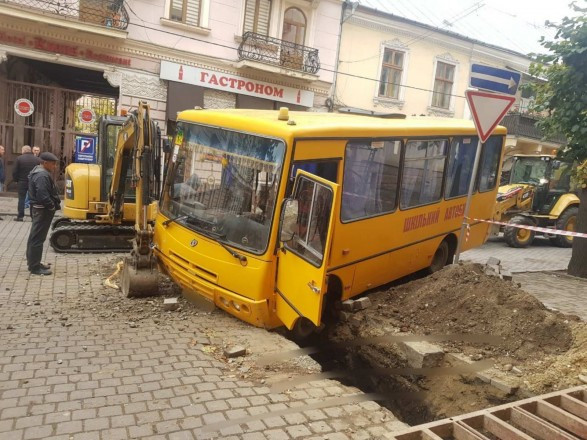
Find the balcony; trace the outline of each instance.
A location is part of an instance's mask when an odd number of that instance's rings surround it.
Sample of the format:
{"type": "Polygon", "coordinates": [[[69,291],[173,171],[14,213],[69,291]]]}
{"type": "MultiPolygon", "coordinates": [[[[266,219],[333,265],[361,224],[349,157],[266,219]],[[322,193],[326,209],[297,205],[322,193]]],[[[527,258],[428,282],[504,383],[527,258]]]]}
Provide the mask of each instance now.
{"type": "Polygon", "coordinates": [[[318,49],[316,49],[282,40],[264,35],[251,32],[246,32],[242,37],[238,50],[239,61],[250,61],[264,65],[277,67],[277,68],[300,73],[302,77],[306,76],[307,79],[314,79],[320,69],[320,62],[318,53],[318,49]]]}
{"type": "Polygon", "coordinates": [[[91,31],[91,27],[97,27],[104,30],[125,31],[129,23],[129,16],[124,4],[124,0],[0,0],[0,11],[4,14],[19,18],[24,18],[61,26],[77,28],[81,30],[91,31]],[[92,25],[89,30],[88,25],[92,25]]]}
{"type": "Polygon", "coordinates": [[[542,131],[536,126],[536,122],[541,118],[534,115],[519,113],[510,113],[505,116],[500,124],[501,125],[506,127],[509,135],[537,140],[545,140],[549,142],[565,145],[566,144],[566,140],[564,136],[560,135],[555,136],[544,139],[542,131]]]}

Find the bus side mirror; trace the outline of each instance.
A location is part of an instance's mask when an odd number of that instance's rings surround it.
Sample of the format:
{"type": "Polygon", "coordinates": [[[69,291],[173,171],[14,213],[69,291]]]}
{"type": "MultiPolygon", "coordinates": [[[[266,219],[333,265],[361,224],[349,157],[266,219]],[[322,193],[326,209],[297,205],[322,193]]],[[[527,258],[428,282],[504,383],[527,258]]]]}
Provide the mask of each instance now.
{"type": "Polygon", "coordinates": [[[294,199],[285,199],[282,208],[281,216],[280,221],[280,242],[287,242],[292,240],[296,232],[297,221],[298,217],[298,201],[294,199]]]}

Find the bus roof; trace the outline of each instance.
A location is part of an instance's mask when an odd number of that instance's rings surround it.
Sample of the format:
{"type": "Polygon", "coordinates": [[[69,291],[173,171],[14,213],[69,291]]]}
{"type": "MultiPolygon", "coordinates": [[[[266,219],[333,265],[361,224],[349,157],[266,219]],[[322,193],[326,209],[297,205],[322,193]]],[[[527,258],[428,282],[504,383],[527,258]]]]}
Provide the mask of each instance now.
{"type": "MultiPolygon", "coordinates": [[[[177,120],[231,128],[248,132],[257,132],[261,134],[267,134],[278,137],[293,137],[297,138],[314,137],[334,138],[347,137],[371,137],[410,136],[415,134],[419,136],[453,134],[475,135],[476,131],[472,120],[426,117],[389,118],[336,113],[316,112],[305,112],[289,111],[289,121],[278,119],[279,110],[223,109],[213,110],[195,109],[179,112],[177,120]]],[[[498,125],[493,134],[506,134],[506,128],[498,125]]]]}

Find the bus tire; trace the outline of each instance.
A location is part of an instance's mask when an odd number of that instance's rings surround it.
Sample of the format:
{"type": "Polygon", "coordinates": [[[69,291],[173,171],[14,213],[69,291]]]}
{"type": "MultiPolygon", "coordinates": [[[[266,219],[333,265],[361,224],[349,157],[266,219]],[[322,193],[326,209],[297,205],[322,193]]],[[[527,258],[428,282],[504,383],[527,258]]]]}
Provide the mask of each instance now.
{"type": "MultiPolygon", "coordinates": [[[[571,231],[575,231],[577,222],[578,211],[578,207],[569,207],[560,215],[555,224],[555,228],[560,230],[571,231]]],[[[566,248],[572,247],[573,237],[567,236],[556,235],[555,237],[552,237],[550,241],[556,246],[566,248]]]]}
{"type": "Polygon", "coordinates": [[[310,336],[314,334],[317,328],[311,321],[303,317],[299,317],[295,323],[291,331],[291,336],[294,341],[300,343],[305,342],[310,336]]]}
{"type": "Polygon", "coordinates": [[[450,252],[450,248],[447,240],[443,240],[440,244],[435,253],[433,257],[430,265],[427,269],[428,273],[432,274],[440,270],[448,264],[450,263],[449,258],[450,252]]]}
{"type": "MultiPolygon", "coordinates": [[[[524,248],[530,246],[534,240],[535,232],[526,229],[522,229],[510,226],[506,226],[504,229],[504,239],[507,245],[514,248],[524,248]]],[[[535,223],[530,218],[523,216],[515,216],[508,222],[512,224],[528,226],[535,226],[535,223]]]]}

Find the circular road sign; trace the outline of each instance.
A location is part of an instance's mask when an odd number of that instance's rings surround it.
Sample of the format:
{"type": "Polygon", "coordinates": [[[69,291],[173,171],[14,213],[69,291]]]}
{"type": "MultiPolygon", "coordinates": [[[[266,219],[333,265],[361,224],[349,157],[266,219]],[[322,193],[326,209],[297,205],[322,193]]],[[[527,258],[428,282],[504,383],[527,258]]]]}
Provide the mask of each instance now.
{"type": "Polygon", "coordinates": [[[30,100],[22,98],[23,99],[19,99],[15,102],[14,107],[16,113],[21,116],[26,117],[30,116],[34,111],[34,106],[33,104],[30,100]]]}
{"type": "Polygon", "coordinates": [[[79,111],[78,115],[79,119],[82,123],[93,123],[95,120],[95,114],[93,110],[88,108],[84,108],[79,111]]]}

